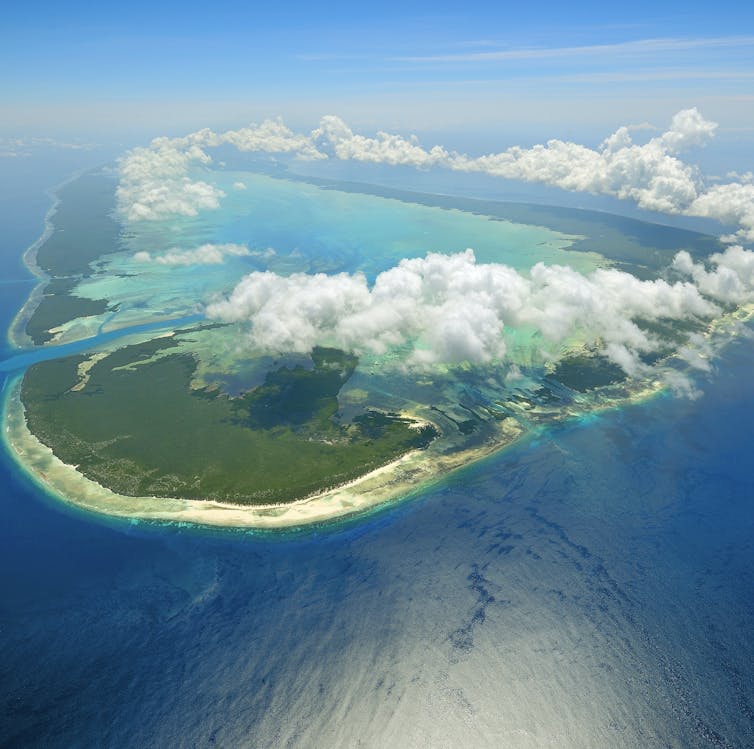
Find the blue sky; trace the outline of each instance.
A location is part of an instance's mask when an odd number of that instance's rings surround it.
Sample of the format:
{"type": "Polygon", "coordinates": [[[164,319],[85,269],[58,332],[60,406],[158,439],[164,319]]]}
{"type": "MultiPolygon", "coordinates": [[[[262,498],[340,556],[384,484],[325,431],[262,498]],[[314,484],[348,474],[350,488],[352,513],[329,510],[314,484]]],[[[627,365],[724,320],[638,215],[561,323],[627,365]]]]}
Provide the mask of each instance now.
{"type": "Polygon", "coordinates": [[[337,113],[357,127],[395,129],[442,137],[454,133],[470,133],[481,143],[558,137],[596,140],[621,124],[649,121],[662,125],[682,107],[698,106],[706,116],[721,123],[721,133],[744,134],[754,129],[754,11],[741,2],[696,3],[519,3],[514,6],[500,3],[279,3],[239,7],[234,3],[150,3],[138,1],[127,4],[31,3],[4,9],[0,29],[0,89],[2,134],[23,134],[137,138],[159,133],[177,133],[203,126],[228,127],[278,114],[295,126],[313,126],[323,113],[337,113]]]}

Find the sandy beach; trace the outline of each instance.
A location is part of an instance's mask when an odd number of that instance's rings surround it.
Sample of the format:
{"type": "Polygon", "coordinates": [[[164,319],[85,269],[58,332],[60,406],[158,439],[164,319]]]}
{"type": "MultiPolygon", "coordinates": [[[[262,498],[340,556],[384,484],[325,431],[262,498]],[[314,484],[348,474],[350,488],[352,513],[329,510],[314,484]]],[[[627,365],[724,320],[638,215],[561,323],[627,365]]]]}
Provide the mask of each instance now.
{"type": "Polygon", "coordinates": [[[33,435],[27,427],[20,395],[20,377],[10,384],[4,407],[5,439],[10,451],[23,471],[41,487],[60,500],[89,511],[118,517],[160,521],[183,522],[200,525],[239,528],[282,529],[322,523],[369,511],[378,506],[409,495],[413,490],[437,480],[452,471],[493,453],[516,440],[524,431],[513,418],[501,422],[497,438],[479,447],[442,455],[430,451],[413,451],[396,460],[344,485],[288,504],[247,506],[202,500],[148,497],[131,497],[117,494],[80,474],[75,467],[64,463],[33,435]]]}

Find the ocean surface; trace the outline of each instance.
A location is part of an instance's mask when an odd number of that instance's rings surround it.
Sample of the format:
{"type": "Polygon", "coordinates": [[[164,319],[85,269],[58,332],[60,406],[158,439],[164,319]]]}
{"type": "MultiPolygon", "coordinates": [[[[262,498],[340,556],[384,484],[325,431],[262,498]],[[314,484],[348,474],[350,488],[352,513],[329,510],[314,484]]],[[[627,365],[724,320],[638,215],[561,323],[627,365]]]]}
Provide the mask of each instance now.
{"type": "MultiPolygon", "coordinates": [[[[694,402],[665,396],[549,429],[371,517],[304,532],[271,535],[114,521],[70,509],[37,490],[3,451],[0,458],[0,747],[464,747],[754,747],[754,477],[750,468],[754,433],[754,339],[743,336],[725,348],[713,374],[697,383],[704,394],[694,402]]],[[[0,185],[0,327],[6,328],[34,285],[19,256],[41,232],[50,187],[66,175],[63,163],[57,169],[28,169],[22,190],[0,185]]],[[[4,342],[0,359],[15,355],[4,342]]]]}

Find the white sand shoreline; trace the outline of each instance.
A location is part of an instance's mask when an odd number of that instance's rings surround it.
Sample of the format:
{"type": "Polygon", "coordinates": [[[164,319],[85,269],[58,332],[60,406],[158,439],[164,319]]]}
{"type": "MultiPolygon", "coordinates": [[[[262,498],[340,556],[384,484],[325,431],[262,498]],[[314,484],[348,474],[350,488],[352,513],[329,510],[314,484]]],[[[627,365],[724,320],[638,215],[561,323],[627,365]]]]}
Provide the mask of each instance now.
{"type": "MultiPolygon", "coordinates": [[[[435,443],[425,450],[415,450],[348,483],[290,503],[249,506],[217,501],[154,497],[132,497],[118,494],[85,477],[72,466],[64,463],[29,430],[20,396],[22,374],[7,384],[3,404],[4,440],[9,452],[26,475],[40,487],[59,501],[93,513],[121,518],[178,523],[234,529],[281,530],[327,523],[364,513],[407,497],[417,490],[428,487],[450,473],[510,446],[526,433],[527,429],[512,416],[498,423],[498,434],[480,446],[443,454],[435,443]]],[[[647,400],[667,390],[669,383],[659,378],[635,382],[632,388],[622,394],[594,402],[568,406],[558,414],[551,414],[540,426],[647,400]]],[[[715,350],[736,335],[738,325],[754,318],[754,305],[745,305],[711,323],[705,336],[715,350]]],[[[414,414],[406,413],[407,417],[428,423],[433,423],[414,414]]]]}
{"type": "Polygon", "coordinates": [[[28,430],[20,395],[21,377],[9,385],[3,408],[6,427],[3,437],[10,452],[22,470],[40,487],[63,502],[94,513],[130,519],[165,521],[217,527],[259,529],[284,529],[324,523],[363,513],[394,500],[405,497],[418,488],[429,484],[454,470],[495,452],[518,439],[524,430],[511,418],[500,428],[500,438],[478,447],[446,455],[435,454],[430,449],[412,451],[392,462],[342,485],[290,503],[250,506],[205,500],[153,497],[131,497],[117,494],[79,473],[75,467],[64,463],[28,430]]]}

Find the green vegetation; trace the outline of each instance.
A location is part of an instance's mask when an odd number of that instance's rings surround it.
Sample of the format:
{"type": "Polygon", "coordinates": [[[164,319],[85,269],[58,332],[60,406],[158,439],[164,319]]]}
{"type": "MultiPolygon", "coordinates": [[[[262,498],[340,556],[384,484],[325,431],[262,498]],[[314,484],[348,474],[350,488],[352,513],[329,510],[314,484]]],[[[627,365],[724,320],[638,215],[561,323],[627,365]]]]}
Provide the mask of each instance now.
{"type": "Polygon", "coordinates": [[[27,370],[21,391],[30,430],[65,462],[78,466],[80,472],[121,494],[214,499],[250,504],[291,501],[351,480],[411,450],[426,447],[437,434],[432,427],[416,428],[407,420],[369,410],[349,424],[339,422],[337,394],[354,371],[356,358],[331,349],[315,349],[312,368],[280,369],[269,374],[263,385],[235,399],[212,389],[192,390],[190,386],[196,363],[190,355],[161,350],[176,346],[175,339],[162,338],[117,350],[92,366],[85,386],[72,390],[79,383],[78,368],[86,357],[78,356],[40,363],[27,370]]]}
{"type": "Polygon", "coordinates": [[[450,415],[447,411],[435,406],[431,406],[430,409],[439,413],[458,428],[459,432],[464,435],[469,435],[473,433],[477,427],[478,417],[471,419],[457,419],[450,415]]]}
{"type": "Polygon", "coordinates": [[[108,308],[107,300],[90,300],[77,297],[72,293],[79,280],[92,272],[91,264],[105,254],[121,251],[120,228],[113,215],[115,204],[115,182],[113,178],[100,174],[85,174],[62,188],[58,193],[59,203],[53,220],[54,228],[47,240],[37,249],[36,264],[52,279],[45,288],[43,298],[27,323],[26,332],[37,346],[53,338],[50,330],[74,319],[104,313],[108,308]]]}
{"type": "Polygon", "coordinates": [[[573,390],[582,392],[624,381],[626,377],[625,373],[619,366],[603,356],[596,353],[572,354],[559,360],[552,373],[551,378],[573,390]]]}
{"type": "Polygon", "coordinates": [[[36,263],[51,277],[85,276],[91,272],[90,263],[109,253],[120,251],[120,227],[114,216],[116,184],[114,178],[96,173],[87,173],[61,188],[58,193],[59,203],[53,220],[54,228],[50,236],[37,250],[36,263]]]}
{"type": "Polygon", "coordinates": [[[66,322],[77,318],[102,314],[109,309],[107,300],[92,300],[70,295],[71,290],[75,287],[78,279],[74,278],[59,278],[50,281],[44,291],[44,295],[26,327],[26,332],[36,345],[40,345],[52,339],[54,335],[49,331],[66,322]]]}
{"type": "Polygon", "coordinates": [[[330,429],[332,418],[338,408],[337,395],[342,386],[351,377],[358,361],[357,357],[333,349],[317,348],[312,352],[313,370],[308,370],[301,366],[291,369],[283,367],[268,374],[263,385],[254,389],[234,401],[239,422],[255,429],[270,429],[283,425],[291,429],[312,434],[322,434],[330,429]]]}
{"type": "Polygon", "coordinates": [[[658,272],[665,269],[679,250],[686,249],[694,257],[703,258],[714,252],[722,251],[725,247],[717,238],[702,233],[611,214],[581,209],[513,203],[491,203],[482,212],[507,220],[547,227],[563,233],[584,236],[568,248],[573,251],[597,252],[615,263],[621,269],[640,277],[655,278],[658,272]]]}

